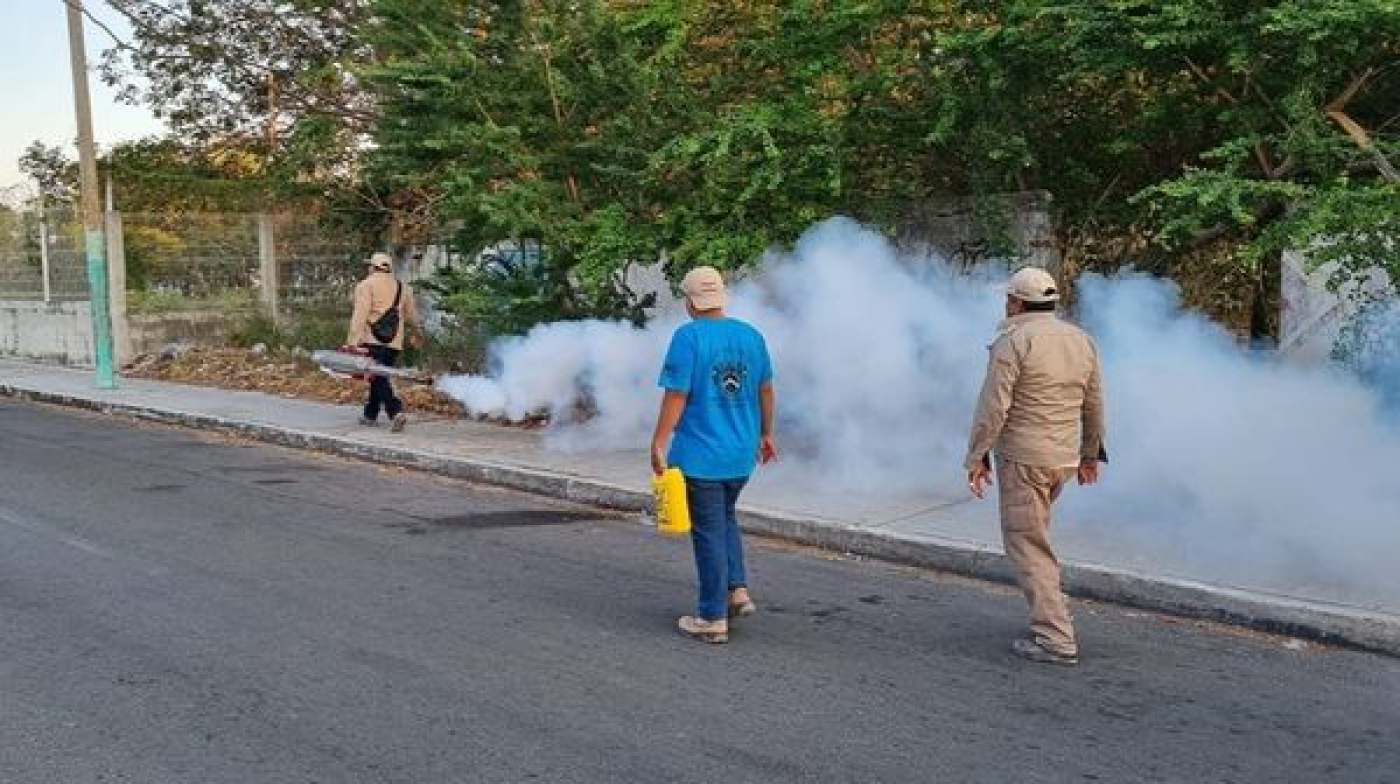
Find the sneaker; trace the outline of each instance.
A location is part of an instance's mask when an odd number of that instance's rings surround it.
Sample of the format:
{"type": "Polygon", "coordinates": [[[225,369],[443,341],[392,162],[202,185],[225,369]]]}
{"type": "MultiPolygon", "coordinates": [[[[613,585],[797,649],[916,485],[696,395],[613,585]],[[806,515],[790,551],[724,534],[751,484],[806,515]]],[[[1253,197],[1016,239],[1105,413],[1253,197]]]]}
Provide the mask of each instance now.
{"type": "Polygon", "coordinates": [[[390,428],[392,432],[398,433],[403,431],[408,421],[406,414],[400,413],[395,415],[392,419],[390,428]]]}
{"type": "Polygon", "coordinates": [[[757,611],[757,606],[746,590],[741,593],[739,588],[730,592],[728,606],[728,616],[732,618],[747,617],[754,615],[757,611]]]}
{"type": "Polygon", "coordinates": [[[362,415],[358,419],[358,424],[365,426],[372,427],[377,426],[378,423],[376,419],[372,419],[362,415]]]}
{"type": "Polygon", "coordinates": [[[697,640],[713,644],[722,644],[728,642],[728,624],[726,619],[708,620],[694,616],[687,615],[679,618],[677,626],[681,632],[697,640]]]}
{"type": "Polygon", "coordinates": [[[1011,648],[1014,654],[1028,660],[1040,663],[1068,665],[1076,665],[1080,662],[1076,653],[1069,654],[1056,652],[1045,647],[1037,641],[1029,638],[1021,638],[1013,641],[1011,648]]]}

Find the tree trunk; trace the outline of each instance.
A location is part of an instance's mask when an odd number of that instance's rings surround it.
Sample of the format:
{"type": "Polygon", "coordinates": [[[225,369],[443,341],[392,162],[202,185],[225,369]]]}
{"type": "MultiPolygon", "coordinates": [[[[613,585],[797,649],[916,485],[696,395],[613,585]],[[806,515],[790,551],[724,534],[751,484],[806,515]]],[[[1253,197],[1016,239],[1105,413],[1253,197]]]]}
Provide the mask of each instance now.
{"type": "Polygon", "coordinates": [[[1274,252],[1261,259],[1255,278],[1250,324],[1250,343],[1255,346],[1273,345],[1277,343],[1279,315],[1282,255],[1278,252],[1274,252]]]}

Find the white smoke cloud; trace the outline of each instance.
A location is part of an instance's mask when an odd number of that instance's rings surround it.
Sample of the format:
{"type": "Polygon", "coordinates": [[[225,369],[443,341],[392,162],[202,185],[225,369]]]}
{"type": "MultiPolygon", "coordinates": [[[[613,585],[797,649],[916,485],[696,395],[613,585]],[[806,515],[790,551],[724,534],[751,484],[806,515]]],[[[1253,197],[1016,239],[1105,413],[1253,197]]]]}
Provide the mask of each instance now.
{"type": "Polygon", "coordinates": [[[1356,320],[1345,330],[1339,353],[1356,372],[1380,393],[1388,414],[1400,421],[1400,298],[1374,302],[1360,312],[1356,320]]]}
{"type": "Polygon", "coordinates": [[[629,323],[592,320],[549,323],[536,326],[525,335],[498,340],[488,348],[489,376],[462,375],[442,377],[436,386],[478,416],[520,421],[544,413],[552,423],[545,442],[553,448],[575,450],[594,448],[621,449],[648,443],[660,397],[656,385],[660,360],[665,351],[670,333],[685,315],[674,312],[653,321],[647,329],[638,329],[629,323]]]}
{"type": "Polygon", "coordinates": [[[1073,494],[1067,508],[1080,508],[1092,534],[1121,542],[1125,551],[1140,553],[1156,568],[1208,576],[1228,584],[1257,585],[1302,597],[1327,598],[1400,608],[1400,577],[1391,563],[1400,546],[1400,433],[1382,417],[1378,393],[1337,369],[1295,367],[1241,350],[1223,329],[1179,307],[1173,285],[1131,273],[1112,279],[1089,275],[1079,280],[1085,325],[1098,341],[1104,365],[1114,460],[1107,469],[1112,479],[1095,492],[1073,494]]]}
{"type": "MultiPolygon", "coordinates": [[[[1080,281],[1082,321],[1098,342],[1105,366],[1111,459],[1100,488],[1068,494],[1062,520],[1073,536],[1151,571],[1400,610],[1400,572],[1388,563],[1400,549],[1400,432],[1381,416],[1377,392],[1337,371],[1288,367],[1240,349],[1226,331],[1179,307],[1173,285],[1137,274],[1109,278],[1088,276],[1080,281]]],[[[790,253],[769,255],[753,277],[734,286],[730,311],[763,331],[774,359],[783,460],[770,477],[830,493],[877,495],[915,491],[965,495],[961,465],[969,420],[986,361],[986,346],[1002,313],[1004,269],[984,269],[966,276],[936,258],[898,253],[885,238],[846,219],[832,219],[809,229],[790,253]]],[[[548,443],[560,448],[645,448],[660,397],[655,382],[669,336],[685,315],[672,309],[644,330],[609,321],[548,324],[492,346],[493,375],[446,379],[441,386],[475,412],[519,418],[543,409],[554,416],[548,443]],[[597,414],[583,424],[571,421],[582,393],[597,414]]]]}

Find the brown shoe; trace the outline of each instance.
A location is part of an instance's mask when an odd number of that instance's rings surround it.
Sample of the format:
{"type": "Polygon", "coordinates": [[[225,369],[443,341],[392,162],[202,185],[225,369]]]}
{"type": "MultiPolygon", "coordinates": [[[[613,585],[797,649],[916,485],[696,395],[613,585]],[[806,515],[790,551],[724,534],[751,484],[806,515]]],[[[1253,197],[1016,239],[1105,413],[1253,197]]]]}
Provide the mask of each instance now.
{"type": "Polygon", "coordinates": [[[689,615],[678,618],[678,627],[681,632],[695,639],[712,644],[722,644],[728,642],[728,623],[726,619],[709,620],[689,615]]]}

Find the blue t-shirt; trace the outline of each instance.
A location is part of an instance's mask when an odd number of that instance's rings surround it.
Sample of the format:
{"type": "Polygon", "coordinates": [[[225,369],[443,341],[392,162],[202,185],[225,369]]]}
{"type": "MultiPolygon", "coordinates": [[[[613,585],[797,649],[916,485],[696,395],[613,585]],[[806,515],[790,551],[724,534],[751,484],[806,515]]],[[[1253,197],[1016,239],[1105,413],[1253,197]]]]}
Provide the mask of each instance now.
{"type": "Polygon", "coordinates": [[[756,463],[761,430],[760,386],[772,378],[771,364],[764,339],[756,329],[742,321],[726,317],[700,317],[678,328],[672,337],[658,382],[666,390],[687,393],[686,405],[674,432],[667,463],[679,467],[687,477],[712,480],[745,478],[751,474],[756,463]]]}

